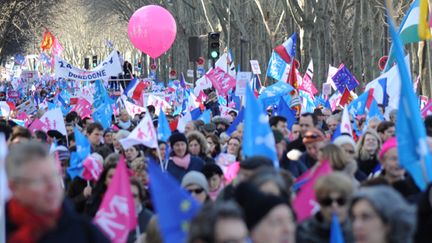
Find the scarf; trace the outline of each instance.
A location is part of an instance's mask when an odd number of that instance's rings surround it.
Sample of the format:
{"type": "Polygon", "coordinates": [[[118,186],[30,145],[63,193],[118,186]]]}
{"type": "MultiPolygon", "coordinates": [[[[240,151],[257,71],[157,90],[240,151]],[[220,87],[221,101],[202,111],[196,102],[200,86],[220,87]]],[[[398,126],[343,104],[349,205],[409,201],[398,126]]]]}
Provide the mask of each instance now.
{"type": "Polygon", "coordinates": [[[218,189],[212,192],[213,191],[209,191],[209,195],[212,201],[216,201],[217,198],[220,193],[224,188],[224,184],[225,183],[221,182],[218,189]]]}
{"type": "Polygon", "coordinates": [[[175,156],[172,157],[172,159],[174,163],[175,164],[180,167],[185,169],[185,170],[189,167],[190,161],[191,159],[190,154],[188,154],[186,155],[182,158],[175,156]]]}
{"type": "Polygon", "coordinates": [[[56,213],[44,214],[36,214],[29,209],[20,204],[19,202],[12,198],[8,204],[7,203],[9,217],[12,224],[16,225],[17,229],[9,235],[7,243],[34,243],[40,240],[46,233],[54,228],[59,217],[61,213],[60,210],[56,213]]]}

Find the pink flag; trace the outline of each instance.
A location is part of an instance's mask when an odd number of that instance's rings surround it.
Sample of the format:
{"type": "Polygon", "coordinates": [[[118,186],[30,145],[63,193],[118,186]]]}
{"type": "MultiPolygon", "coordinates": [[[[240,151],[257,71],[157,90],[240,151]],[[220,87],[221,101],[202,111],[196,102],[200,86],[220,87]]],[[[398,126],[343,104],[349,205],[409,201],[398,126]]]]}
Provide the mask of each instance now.
{"type": "Polygon", "coordinates": [[[27,128],[33,133],[38,130],[41,130],[47,132],[48,130],[48,129],[45,123],[44,123],[37,118],[30,124],[31,125],[27,128]]]}
{"type": "Polygon", "coordinates": [[[86,117],[87,116],[91,116],[92,113],[91,108],[92,107],[91,103],[87,100],[83,98],[80,98],[77,103],[73,108],[71,111],[76,111],[78,115],[82,118],[86,117]]]}
{"type": "Polygon", "coordinates": [[[28,115],[24,112],[22,112],[18,114],[17,119],[22,120],[25,122],[25,125],[23,126],[28,127],[29,123],[30,123],[30,119],[28,115]]]}
{"type": "Polygon", "coordinates": [[[60,44],[57,39],[54,39],[53,45],[52,48],[51,63],[53,67],[54,65],[54,56],[60,56],[64,49],[60,44]]]}
{"type": "Polygon", "coordinates": [[[227,166],[226,171],[224,174],[224,178],[225,178],[227,184],[231,183],[237,175],[240,169],[240,164],[239,162],[235,162],[227,166]]]}
{"type": "Polygon", "coordinates": [[[331,173],[332,170],[329,161],[325,161],[321,163],[316,167],[313,167],[296,180],[296,183],[303,183],[293,202],[293,206],[295,211],[297,215],[297,219],[299,223],[305,220],[311,216],[319,210],[319,205],[315,198],[314,185],[317,179],[322,176],[331,173]]]}
{"type": "Polygon", "coordinates": [[[314,85],[312,81],[313,75],[313,64],[312,60],[311,60],[307,68],[307,70],[305,74],[299,87],[299,89],[303,90],[311,94],[312,96],[315,95],[318,91],[314,85]]]}
{"type": "Polygon", "coordinates": [[[423,108],[421,111],[421,114],[424,119],[427,116],[432,114],[432,98],[423,108]]]}
{"type": "Polygon", "coordinates": [[[102,165],[103,159],[99,154],[95,153],[88,155],[87,157],[83,162],[84,169],[82,175],[82,177],[86,180],[90,181],[91,180],[97,181],[99,179],[101,172],[102,174],[103,167],[102,165]]]}
{"type": "Polygon", "coordinates": [[[121,158],[118,163],[111,182],[104,196],[100,207],[94,219],[94,223],[115,243],[125,243],[129,232],[137,226],[137,217],[131,191],[131,188],[128,174],[124,158],[121,158]]]}
{"type": "Polygon", "coordinates": [[[199,93],[198,98],[197,96],[197,101],[202,103],[203,102],[208,99],[207,95],[201,90],[199,93]]]}
{"type": "Polygon", "coordinates": [[[236,80],[230,75],[217,66],[216,68],[207,73],[206,76],[211,82],[214,88],[218,91],[220,95],[226,95],[228,91],[236,85],[236,80]]]}

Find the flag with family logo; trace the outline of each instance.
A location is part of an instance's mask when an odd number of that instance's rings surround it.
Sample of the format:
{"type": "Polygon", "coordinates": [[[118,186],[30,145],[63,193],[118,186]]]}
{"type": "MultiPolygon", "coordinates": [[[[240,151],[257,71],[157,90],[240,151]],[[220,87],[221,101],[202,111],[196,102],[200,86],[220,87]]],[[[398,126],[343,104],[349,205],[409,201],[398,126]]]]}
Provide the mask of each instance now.
{"type": "Polygon", "coordinates": [[[319,211],[319,204],[316,199],[314,188],[315,183],[318,178],[324,175],[330,174],[332,170],[329,161],[323,161],[318,164],[318,167],[310,169],[297,179],[295,185],[301,185],[299,186],[295,186],[300,188],[293,202],[293,207],[296,213],[297,217],[297,222],[301,223],[302,222],[314,214],[319,211]]]}
{"type": "Polygon", "coordinates": [[[166,243],[171,243],[186,242],[189,230],[190,221],[200,211],[200,205],[196,200],[192,198],[190,194],[180,187],[179,183],[168,173],[164,173],[156,163],[149,163],[150,190],[152,199],[158,218],[159,227],[164,241],[166,243]]]}
{"type": "Polygon", "coordinates": [[[276,152],[276,148],[274,136],[269,124],[268,117],[264,111],[260,102],[257,101],[250,87],[248,85],[246,88],[246,103],[244,119],[243,144],[243,154],[245,157],[258,156],[263,156],[268,158],[272,160],[275,168],[278,169],[279,167],[279,163],[276,152]]]}
{"type": "Polygon", "coordinates": [[[121,158],[117,165],[111,182],[102,200],[102,202],[93,220],[93,221],[113,243],[122,243],[126,242],[129,232],[135,228],[137,224],[137,215],[135,209],[134,201],[132,195],[128,172],[124,158],[121,158]]]}
{"type": "Polygon", "coordinates": [[[72,179],[76,177],[77,176],[82,177],[82,173],[84,169],[82,162],[90,153],[91,151],[91,146],[89,141],[86,136],[81,133],[78,128],[74,127],[74,135],[76,146],[76,151],[71,153],[70,164],[71,165],[67,168],[67,172],[72,179]]]}
{"type": "Polygon", "coordinates": [[[401,81],[401,88],[399,104],[399,108],[397,116],[396,129],[396,135],[398,143],[399,159],[401,166],[409,172],[420,189],[424,191],[432,179],[432,158],[428,147],[426,133],[424,124],[421,118],[416,96],[412,88],[412,83],[409,72],[404,60],[403,47],[395,28],[392,20],[387,13],[390,33],[393,40],[394,50],[394,54],[396,59],[401,81]]]}
{"type": "Polygon", "coordinates": [[[261,93],[259,97],[259,99],[264,107],[265,108],[273,104],[277,104],[279,102],[279,98],[288,94],[295,89],[290,84],[283,82],[279,81],[279,82],[273,84],[265,88],[261,93]]]}
{"type": "Polygon", "coordinates": [[[155,148],[159,145],[157,141],[158,137],[154,127],[153,122],[148,112],[147,111],[144,117],[134,130],[131,132],[129,136],[119,141],[122,145],[124,149],[126,149],[132,147],[133,145],[142,144],[147,147],[151,148],[155,148]]]}

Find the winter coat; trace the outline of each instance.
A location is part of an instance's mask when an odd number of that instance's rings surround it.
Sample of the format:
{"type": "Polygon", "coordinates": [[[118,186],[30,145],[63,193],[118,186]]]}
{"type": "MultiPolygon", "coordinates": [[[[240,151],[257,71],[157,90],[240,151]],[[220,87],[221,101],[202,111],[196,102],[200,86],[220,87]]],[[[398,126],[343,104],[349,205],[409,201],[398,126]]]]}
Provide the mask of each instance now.
{"type": "Polygon", "coordinates": [[[172,159],[171,158],[168,162],[167,171],[173,176],[180,182],[185,174],[190,171],[201,171],[204,165],[204,161],[201,159],[195,156],[190,156],[191,160],[189,165],[187,169],[185,169],[176,165],[172,159]]]}
{"type": "MultiPolygon", "coordinates": [[[[72,205],[69,201],[65,200],[63,203],[60,217],[57,223],[55,228],[44,235],[37,243],[56,243],[60,242],[65,243],[73,243],[77,242],[84,243],[108,243],[110,242],[96,226],[92,224],[89,220],[75,212],[72,205]]],[[[16,230],[16,226],[11,223],[6,215],[6,235],[12,234],[16,230]]]]}
{"type": "MultiPolygon", "coordinates": [[[[307,243],[319,243],[330,242],[331,224],[324,221],[324,219],[319,212],[313,216],[302,223],[301,223],[297,229],[297,238],[296,242],[307,243]]],[[[346,243],[354,242],[350,221],[346,220],[341,226],[341,228],[345,242],[346,243]]]]}

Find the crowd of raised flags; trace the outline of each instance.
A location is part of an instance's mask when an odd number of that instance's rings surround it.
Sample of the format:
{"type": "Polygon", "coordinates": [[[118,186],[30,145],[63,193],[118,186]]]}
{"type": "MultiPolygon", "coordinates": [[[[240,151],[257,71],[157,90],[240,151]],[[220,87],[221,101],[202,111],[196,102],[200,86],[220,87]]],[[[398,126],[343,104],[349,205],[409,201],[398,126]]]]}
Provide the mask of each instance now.
{"type": "MultiPolygon", "coordinates": [[[[233,242],[283,242],[288,239],[309,242],[329,241],[333,243],[360,241],[363,237],[356,213],[358,201],[349,199],[370,200],[374,211],[388,227],[383,238],[391,242],[430,242],[432,236],[424,232],[423,224],[430,225],[432,210],[431,201],[425,207],[423,197],[429,195],[432,178],[431,140],[432,132],[432,100],[420,103],[409,70],[409,55],[404,54],[404,45],[430,38],[426,14],[427,1],[414,0],[397,32],[392,19],[388,18],[390,32],[393,42],[386,67],[381,75],[367,84],[363,92],[358,91],[359,81],[343,63],[337,68],[329,66],[328,78],[320,93],[313,83],[313,60],[309,62],[304,75],[300,73],[296,55],[297,33],[292,34],[284,43],[275,47],[271,55],[266,72],[266,86],[261,83],[259,66],[250,73],[236,72],[232,52],[224,53],[212,68],[196,82],[195,87],[185,81],[183,74],[176,80],[169,80],[167,87],[150,78],[143,79],[133,78],[128,82],[95,78],[96,72],[106,76],[122,68],[115,64],[121,59],[118,52],[114,52],[94,70],[82,70],[59,58],[63,50],[58,40],[48,31],[44,34],[39,61],[48,68],[54,67],[54,75],[45,74],[27,84],[25,77],[11,77],[1,84],[7,99],[0,102],[0,110],[4,123],[1,128],[7,138],[0,137],[1,144],[8,138],[9,147],[22,142],[19,137],[30,139],[26,134],[44,134],[50,139],[41,139],[55,155],[56,165],[62,173],[62,186],[71,200],[69,192],[74,181],[83,182],[79,194],[87,195],[85,204],[92,203],[99,184],[104,184],[109,172],[112,177],[100,192],[96,215],[88,215],[103,233],[105,238],[115,242],[159,242],[148,237],[156,232],[164,242],[215,242],[215,227],[211,230],[214,234],[204,235],[199,214],[228,201],[235,201],[243,212],[242,224],[250,232],[233,242]],[[385,190],[396,191],[406,199],[387,203],[402,207],[399,212],[406,215],[405,219],[380,213],[379,198],[372,189],[363,189],[375,183],[388,185],[385,190]],[[268,235],[261,225],[282,198],[292,217],[281,219],[289,222],[285,233],[268,235]],[[272,175],[278,194],[255,183],[258,212],[249,211],[256,205],[241,199],[242,184],[254,183],[254,178],[262,175],[272,175]],[[363,150],[368,136],[384,133],[379,128],[382,123],[397,129],[392,138],[376,137],[376,149],[370,153],[374,169],[366,172],[360,163],[363,150]],[[149,194],[138,208],[134,203],[134,196],[130,188],[132,178],[144,174],[149,177],[142,185],[149,194]],[[344,188],[329,188],[323,197],[322,181],[338,178],[337,171],[341,171],[353,181],[348,193],[344,188]],[[390,149],[397,149],[395,171],[403,170],[404,174],[397,182],[387,181],[389,172],[384,157],[390,149]],[[142,227],[140,220],[141,207],[149,207],[157,217],[157,230],[150,231],[150,226],[142,227]],[[222,173],[216,190],[210,191],[211,181],[204,168],[214,166],[222,173]],[[353,157],[343,169],[337,168],[335,156],[349,156],[350,150],[338,143],[350,144],[353,157]],[[326,234],[322,236],[312,229],[316,220],[323,223],[326,234]],[[191,147],[192,141],[207,149],[205,153],[195,153],[191,147]],[[396,241],[389,240],[396,229],[407,233],[396,241]],[[72,75],[65,79],[67,69],[89,78],[84,81],[72,75]],[[338,119],[336,130],[327,127],[328,119],[338,119]],[[134,162],[140,156],[143,161],[139,170],[133,172],[134,162]],[[411,209],[415,206],[428,217],[417,217],[411,209]],[[325,150],[330,149],[328,143],[337,145],[338,149],[325,156],[325,150]],[[116,154],[114,167],[107,167],[107,159],[116,154]],[[213,134],[218,140],[210,150],[209,142],[213,134]],[[185,154],[179,157],[180,144],[186,146],[185,154]],[[279,183],[278,178],[289,178],[282,187],[279,183]],[[198,197],[199,193],[207,193],[204,203],[198,197]],[[399,182],[411,187],[404,190],[397,186],[399,182]],[[106,138],[105,134],[113,134],[115,143],[106,138]],[[298,232],[287,230],[296,223],[298,232]],[[237,149],[230,144],[234,139],[238,142],[237,149]],[[394,228],[407,223],[406,229],[394,228]],[[65,160],[61,155],[62,151],[69,156],[65,160]],[[246,83],[240,83],[244,76],[248,78],[246,83]],[[194,132],[205,139],[194,138],[194,132]],[[327,218],[328,207],[334,207],[327,218]],[[210,194],[219,199],[210,201],[210,194]],[[347,165],[354,162],[354,170],[347,165]],[[270,237],[263,240],[259,234],[270,237]],[[196,176],[190,171],[200,171],[196,176]],[[373,182],[377,178],[384,181],[373,182]],[[272,171],[259,171],[264,168],[272,171]]],[[[6,185],[4,164],[7,145],[0,147],[0,219],[0,232],[10,242],[20,238],[7,226],[10,222],[2,216],[8,206],[5,199],[11,197],[6,185]]],[[[23,66],[26,58],[16,54],[14,63],[23,66]]]]}

